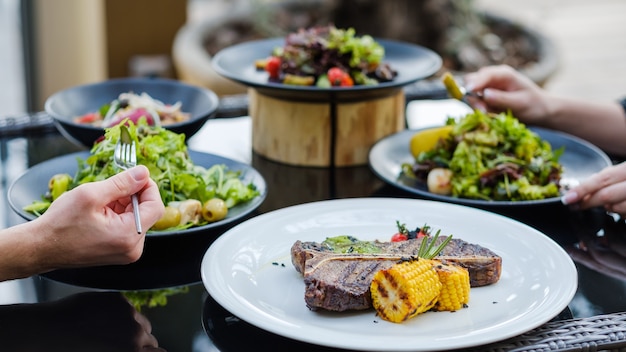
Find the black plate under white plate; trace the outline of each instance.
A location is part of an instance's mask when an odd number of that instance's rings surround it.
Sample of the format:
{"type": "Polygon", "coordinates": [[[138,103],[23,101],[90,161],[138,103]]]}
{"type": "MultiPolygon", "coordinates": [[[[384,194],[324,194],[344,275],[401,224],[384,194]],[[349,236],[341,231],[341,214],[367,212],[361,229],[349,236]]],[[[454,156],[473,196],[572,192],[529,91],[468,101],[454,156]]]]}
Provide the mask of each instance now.
{"type": "Polygon", "coordinates": [[[228,47],[218,52],[212,59],[212,64],[216,72],[232,80],[257,89],[265,94],[282,98],[321,101],[335,99],[339,101],[354,100],[362,100],[368,97],[389,94],[389,92],[430,76],[438,71],[443,63],[440,56],[431,50],[417,45],[389,40],[375,39],[385,48],[385,56],[383,60],[399,73],[394,80],[373,86],[362,85],[350,87],[321,88],[314,86],[302,86],[290,85],[268,81],[268,75],[265,71],[256,69],[255,61],[270,56],[274,48],[284,46],[285,38],[274,38],[247,42],[228,47]]]}
{"type": "MultiPolygon", "coordinates": [[[[266,182],[260,173],[249,165],[219,156],[190,150],[189,154],[195,164],[206,167],[217,164],[225,164],[229,170],[241,171],[241,177],[245,184],[252,182],[260,192],[259,196],[247,203],[238,205],[231,209],[225,219],[205,225],[178,231],[162,231],[148,232],[143,255],[137,262],[127,265],[118,265],[58,270],[42,275],[53,280],[79,286],[106,289],[132,290],[171,287],[200,281],[199,266],[206,248],[227,229],[252,216],[254,211],[261,205],[267,195],[266,182]]],[[[60,173],[74,174],[78,167],[77,158],[84,159],[90,155],[87,150],[54,158],[33,166],[12,183],[8,191],[8,198],[11,208],[26,220],[33,220],[36,216],[23,210],[23,207],[39,199],[46,192],[49,179],[55,174],[60,173]]]]}
{"type": "MultiPolygon", "coordinates": [[[[558,203],[561,198],[555,197],[541,200],[523,201],[489,201],[440,195],[429,192],[425,184],[401,175],[401,168],[403,163],[412,163],[414,159],[409,150],[410,139],[415,133],[432,127],[428,128],[402,131],[382,139],[371,148],[369,155],[369,164],[374,173],[388,183],[405,191],[424,198],[480,207],[503,206],[523,206],[558,203]]],[[[612,164],[610,158],[601,150],[590,143],[572,135],[547,129],[532,127],[531,129],[543,139],[550,143],[553,150],[564,147],[564,152],[559,160],[564,169],[562,177],[564,184],[575,184],[587,178],[593,174],[612,164]]]]}

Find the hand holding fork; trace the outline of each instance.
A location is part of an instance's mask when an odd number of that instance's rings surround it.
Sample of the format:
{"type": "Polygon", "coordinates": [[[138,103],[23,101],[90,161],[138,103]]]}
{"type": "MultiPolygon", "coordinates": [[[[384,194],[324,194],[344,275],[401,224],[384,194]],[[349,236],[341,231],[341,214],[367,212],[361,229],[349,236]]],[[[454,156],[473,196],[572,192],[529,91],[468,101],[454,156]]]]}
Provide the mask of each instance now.
{"type": "MultiPolygon", "coordinates": [[[[120,128],[120,137],[116,145],[114,153],[114,162],[116,166],[124,170],[134,167],[137,164],[136,149],[135,143],[132,139],[126,126],[122,125],[120,128]]],[[[142,232],[137,195],[133,194],[131,198],[137,233],[141,234],[142,232]]]]}

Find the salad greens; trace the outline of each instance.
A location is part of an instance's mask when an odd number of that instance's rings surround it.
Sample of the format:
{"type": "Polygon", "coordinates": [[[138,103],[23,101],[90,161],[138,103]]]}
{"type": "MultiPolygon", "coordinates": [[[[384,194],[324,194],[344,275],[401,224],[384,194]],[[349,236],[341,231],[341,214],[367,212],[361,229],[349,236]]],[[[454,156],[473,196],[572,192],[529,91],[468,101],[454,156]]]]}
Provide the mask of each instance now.
{"type": "Polygon", "coordinates": [[[328,49],[335,49],[341,54],[345,54],[349,55],[349,66],[352,68],[360,68],[366,65],[377,65],[381,63],[385,54],[384,48],[369,35],[357,36],[354,28],[342,29],[331,27],[329,31],[327,46],[328,49]]]}
{"type": "Polygon", "coordinates": [[[404,175],[422,180],[426,179],[428,172],[435,168],[449,168],[452,172],[451,183],[453,197],[503,201],[536,200],[559,196],[559,182],[563,169],[559,159],[564,149],[552,150],[551,145],[525,126],[510,113],[490,114],[476,110],[459,120],[448,119],[447,125],[454,125],[448,137],[439,141],[434,149],[420,153],[413,164],[404,164],[402,168],[404,175]]]}
{"type": "Polygon", "coordinates": [[[124,296],[135,309],[140,313],[143,307],[154,308],[166,305],[170,296],[187,293],[189,292],[189,286],[183,286],[181,287],[176,287],[152,290],[136,291],[127,291],[121,292],[124,296]]]}
{"type": "Polygon", "coordinates": [[[124,120],[128,119],[135,123],[142,117],[146,119],[149,125],[168,125],[185,121],[190,120],[190,114],[181,111],[182,103],[179,101],[174,104],[166,104],[152,97],[146,93],[136,94],[132,92],[122,93],[115,99],[109,103],[102,105],[98,111],[85,114],[75,118],[73,122],[107,128],[118,124],[124,120]]]}
{"type": "MultiPolygon", "coordinates": [[[[253,183],[244,184],[239,177],[241,173],[229,169],[223,164],[213,165],[207,168],[194,164],[188,153],[184,134],[178,134],[159,126],[150,126],[142,117],[136,126],[129,119],[125,123],[137,146],[137,162],[147,167],[150,171],[150,176],[157,184],[164,204],[192,199],[199,201],[203,204],[213,198],[221,198],[229,209],[236,205],[252,200],[260,194],[253,183]]],[[[53,180],[59,179],[58,175],[53,176],[49,185],[50,191],[42,197],[42,201],[35,202],[24,209],[38,215],[44,212],[53,200],[52,194],[68,190],[84,183],[104,180],[120,171],[113,162],[113,156],[116,143],[120,137],[120,124],[105,130],[104,138],[93,146],[88,157],[84,159],[79,158],[77,172],[73,177],[65,176],[71,180],[60,190],[55,190],[53,180]]],[[[203,225],[208,222],[201,218],[198,224],[182,224],[171,231],[191,226],[203,225]]]]}
{"type": "Polygon", "coordinates": [[[284,46],[274,48],[269,58],[257,61],[256,66],[269,72],[271,80],[278,81],[286,84],[303,85],[314,85],[321,87],[364,85],[375,85],[393,80],[397,76],[397,72],[391,68],[388,63],[383,62],[385,55],[385,48],[370,35],[357,36],[354,28],[342,29],[330,25],[300,29],[287,35],[284,46]],[[342,72],[344,76],[336,78],[336,72],[342,72]]]}

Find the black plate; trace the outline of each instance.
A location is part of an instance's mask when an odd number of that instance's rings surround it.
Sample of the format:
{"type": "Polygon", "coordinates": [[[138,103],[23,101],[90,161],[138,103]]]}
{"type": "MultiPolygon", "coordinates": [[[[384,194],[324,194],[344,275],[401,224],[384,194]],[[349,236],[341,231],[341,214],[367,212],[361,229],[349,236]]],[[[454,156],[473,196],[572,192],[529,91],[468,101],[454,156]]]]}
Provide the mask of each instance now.
{"type": "MultiPolygon", "coordinates": [[[[425,184],[400,175],[402,163],[413,163],[413,158],[409,149],[409,143],[412,136],[419,131],[430,128],[406,130],[382,139],[373,146],[369,154],[369,164],[374,173],[388,183],[410,193],[429,199],[437,200],[480,207],[506,206],[507,207],[551,204],[560,202],[560,198],[556,197],[541,200],[523,201],[489,201],[454,197],[435,194],[428,191],[425,184]]],[[[541,138],[549,142],[554,150],[564,146],[564,152],[559,161],[564,167],[562,179],[565,184],[574,184],[583,180],[606,167],[612,165],[610,158],[600,149],[588,142],[576,137],[564,133],[541,128],[531,127],[541,138]]]]}
{"type": "Polygon", "coordinates": [[[96,140],[104,134],[104,128],[74,122],[74,118],[89,113],[98,111],[100,107],[118,98],[121,93],[133,92],[137,94],[146,93],[152,97],[166,104],[174,104],[180,101],[182,111],[190,114],[190,119],[183,122],[168,125],[163,127],[176,133],[184,133],[187,139],[194,135],[204,124],[208,119],[214,116],[219,105],[218,95],[208,89],[187,84],[176,80],[152,78],[119,78],[96,83],[77,86],[60,91],[49,97],[45,103],[45,111],[53,118],[55,125],[64,136],[74,143],[90,148],[96,140]]]}
{"type": "Polygon", "coordinates": [[[366,86],[362,85],[345,88],[340,87],[328,88],[320,88],[313,86],[297,86],[268,81],[268,74],[264,71],[255,69],[255,60],[266,58],[270,55],[273,49],[284,45],[285,38],[274,38],[263,40],[244,42],[219,51],[212,59],[212,64],[217,73],[235,81],[255,88],[264,94],[277,97],[309,101],[326,101],[330,99],[335,99],[339,101],[362,100],[372,97],[383,96],[394,92],[404,86],[430,76],[438,71],[442,64],[442,59],[438,54],[426,48],[416,45],[389,40],[376,39],[385,49],[385,61],[398,72],[398,76],[391,82],[385,82],[375,86],[366,86]]]}
{"type": "MultiPolygon", "coordinates": [[[[148,232],[143,255],[137,262],[127,265],[116,265],[57,270],[41,275],[47,278],[72,285],[102,289],[131,290],[153,289],[177,286],[200,282],[200,264],[203,256],[210,244],[225,231],[242,221],[253,216],[266,197],[267,193],[265,180],[255,169],[248,165],[220,156],[189,150],[190,155],[195,164],[206,167],[216,164],[224,164],[231,170],[241,170],[244,183],[252,182],[260,192],[260,196],[249,202],[232,208],[225,219],[217,222],[180,231],[160,232],[148,232]]],[[[85,151],[69,154],[45,161],[30,168],[12,183],[8,191],[8,198],[11,208],[26,220],[33,220],[35,216],[21,209],[39,198],[46,192],[48,181],[53,174],[60,173],[74,174],[77,169],[77,158],[86,158],[90,152],[85,151]]]]}
{"type": "MultiPolygon", "coordinates": [[[[42,195],[46,193],[49,180],[54,174],[61,173],[75,174],[78,167],[77,158],[86,159],[91,153],[87,151],[82,151],[61,156],[45,161],[30,168],[13,182],[8,191],[8,200],[11,207],[14,211],[26,220],[33,220],[36,216],[23,210],[23,207],[30,204],[34,201],[40,200],[42,195]]],[[[217,164],[224,164],[229,170],[241,172],[243,183],[253,183],[260,192],[259,196],[247,203],[238,205],[229,210],[226,218],[216,222],[179,231],[149,231],[146,237],[156,237],[187,236],[191,234],[200,233],[239,220],[260,206],[266,196],[266,182],[259,172],[249,165],[219,156],[190,150],[189,154],[195,165],[207,167],[217,164]]]]}

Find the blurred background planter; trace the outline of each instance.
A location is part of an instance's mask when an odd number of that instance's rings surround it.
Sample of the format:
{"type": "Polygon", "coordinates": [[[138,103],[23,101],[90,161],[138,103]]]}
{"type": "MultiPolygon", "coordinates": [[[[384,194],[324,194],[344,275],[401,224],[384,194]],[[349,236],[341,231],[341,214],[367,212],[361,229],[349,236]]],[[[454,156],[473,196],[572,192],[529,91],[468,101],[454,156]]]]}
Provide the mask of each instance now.
{"type": "MultiPolygon", "coordinates": [[[[188,83],[205,87],[212,90],[220,96],[245,93],[246,87],[222,76],[215,72],[212,67],[211,62],[212,55],[207,51],[204,44],[206,36],[223,28],[231,28],[235,29],[241,24],[248,26],[249,22],[249,14],[245,13],[238,13],[227,16],[221,16],[217,19],[204,20],[200,22],[187,24],[180,29],[174,40],[172,58],[179,79],[188,83]]],[[[243,36],[237,37],[243,42],[243,36]]]]}
{"type": "Polygon", "coordinates": [[[172,57],[177,74],[180,79],[189,83],[204,86],[214,91],[219,96],[245,93],[247,88],[243,85],[234,82],[217,74],[211,66],[211,58],[220,50],[229,46],[247,41],[282,36],[291,31],[314,25],[326,25],[334,8],[334,0],[290,0],[268,1],[256,0],[233,2],[231,6],[222,9],[220,14],[215,14],[209,18],[189,23],[181,28],[174,39],[172,57]]]}
{"type": "Polygon", "coordinates": [[[208,18],[190,23],[182,27],[175,37],[172,56],[177,74],[180,79],[189,83],[206,87],[214,91],[220,96],[246,93],[246,87],[220,76],[211,68],[211,57],[222,48],[245,41],[282,36],[299,28],[332,23],[341,28],[353,27],[361,34],[370,34],[376,37],[415,43],[429,48],[440,54],[444,60],[444,69],[459,73],[470,72],[487,65],[498,64],[508,64],[523,72],[539,85],[545,84],[558,68],[558,56],[554,45],[549,38],[534,30],[503,17],[476,11],[471,0],[458,1],[448,0],[396,0],[392,1],[360,0],[281,0],[267,1],[257,0],[240,2],[208,18]]]}

